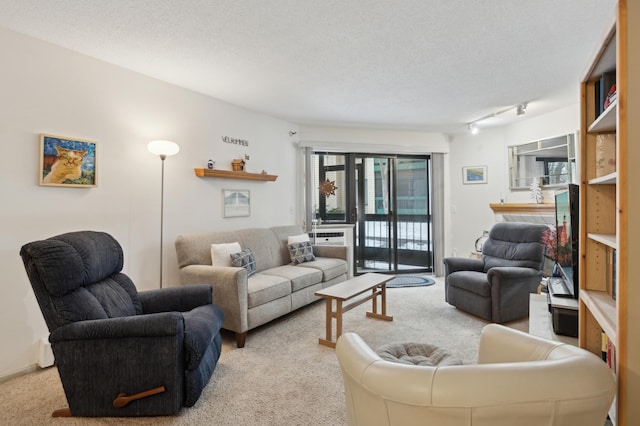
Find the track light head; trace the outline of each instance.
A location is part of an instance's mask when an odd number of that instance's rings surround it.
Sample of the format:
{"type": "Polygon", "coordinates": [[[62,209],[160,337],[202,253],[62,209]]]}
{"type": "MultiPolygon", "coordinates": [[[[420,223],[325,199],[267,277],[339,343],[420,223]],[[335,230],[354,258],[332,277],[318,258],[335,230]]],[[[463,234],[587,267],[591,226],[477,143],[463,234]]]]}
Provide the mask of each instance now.
{"type": "Polygon", "coordinates": [[[516,108],[516,112],[517,116],[521,116],[525,114],[525,111],[527,107],[528,103],[526,102],[519,104],[516,108]]]}
{"type": "Polygon", "coordinates": [[[474,135],[478,133],[479,129],[477,125],[474,123],[469,123],[468,128],[471,133],[472,134],[474,135]]]}

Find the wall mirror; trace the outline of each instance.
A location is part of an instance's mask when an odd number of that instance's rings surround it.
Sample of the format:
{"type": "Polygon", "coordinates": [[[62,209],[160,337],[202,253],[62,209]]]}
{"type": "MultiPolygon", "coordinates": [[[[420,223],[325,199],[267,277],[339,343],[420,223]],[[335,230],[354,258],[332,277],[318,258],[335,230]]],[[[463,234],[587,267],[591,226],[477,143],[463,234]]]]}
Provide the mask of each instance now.
{"type": "Polygon", "coordinates": [[[523,189],[529,189],[534,179],[538,181],[541,187],[551,188],[555,186],[560,186],[572,182],[576,174],[575,142],[577,138],[574,133],[540,140],[518,145],[508,146],[510,181],[510,189],[514,190],[523,189]]]}

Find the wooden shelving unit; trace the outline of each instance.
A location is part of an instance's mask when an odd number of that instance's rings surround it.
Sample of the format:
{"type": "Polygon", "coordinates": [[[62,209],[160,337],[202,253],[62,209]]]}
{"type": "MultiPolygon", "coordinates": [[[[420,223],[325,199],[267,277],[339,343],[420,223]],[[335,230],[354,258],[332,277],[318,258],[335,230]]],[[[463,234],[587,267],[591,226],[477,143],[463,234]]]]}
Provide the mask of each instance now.
{"type": "Polygon", "coordinates": [[[275,181],[278,176],[274,175],[265,174],[259,173],[251,173],[238,171],[234,171],[213,169],[196,168],[194,169],[196,176],[201,177],[212,177],[216,178],[237,179],[251,180],[262,181],[275,181]]]}
{"type": "Polygon", "coordinates": [[[618,392],[610,414],[613,425],[630,425],[640,424],[640,334],[637,329],[640,319],[640,284],[629,280],[634,277],[630,263],[634,262],[640,252],[640,202],[635,195],[640,178],[640,166],[634,164],[640,157],[640,92],[635,81],[640,75],[640,61],[636,54],[640,46],[640,28],[634,23],[640,21],[640,2],[620,0],[610,30],[581,84],[581,131],[580,156],[581,168],[580,203],[580,248],[579,345],[596,354],[601,355],[603,331],[614,347],[615,359],[613,370],[617,378],[618,392]],[[599,177],[597,140],[604,134],[615,134],[616,171],[599,177]],[[603,74],[615,70],[617,97],[598,117],[599,105],[596,105],[596,84],[603,74]]]}

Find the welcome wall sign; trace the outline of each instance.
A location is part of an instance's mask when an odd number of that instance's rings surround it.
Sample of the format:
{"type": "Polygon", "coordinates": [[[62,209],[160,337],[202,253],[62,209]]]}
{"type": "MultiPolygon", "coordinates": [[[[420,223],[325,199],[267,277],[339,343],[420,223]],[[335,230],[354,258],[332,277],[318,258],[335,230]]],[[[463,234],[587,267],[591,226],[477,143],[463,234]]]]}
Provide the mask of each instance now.
{"type": "Polygon", "coordinates": [[[244,146],[246,147],[250,145],[249,144],[248,140],[241,139],[237,138],[233,138],[228,136],[222,136],[222,141],[226,143],[244,146]]]}

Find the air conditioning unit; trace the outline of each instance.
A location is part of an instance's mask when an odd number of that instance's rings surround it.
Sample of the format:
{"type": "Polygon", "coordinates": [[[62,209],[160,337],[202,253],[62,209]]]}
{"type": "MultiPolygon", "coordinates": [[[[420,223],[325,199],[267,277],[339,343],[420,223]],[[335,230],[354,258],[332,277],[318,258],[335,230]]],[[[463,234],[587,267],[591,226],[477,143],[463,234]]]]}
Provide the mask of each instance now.
{"type": "Polygon", "coordinates": [[[346,245],[347,243],[344,231],[337,231],[335,232],[316,232],[315,234],[312,232],[308,234],[313,244],[318,245],[346,245]]]}

